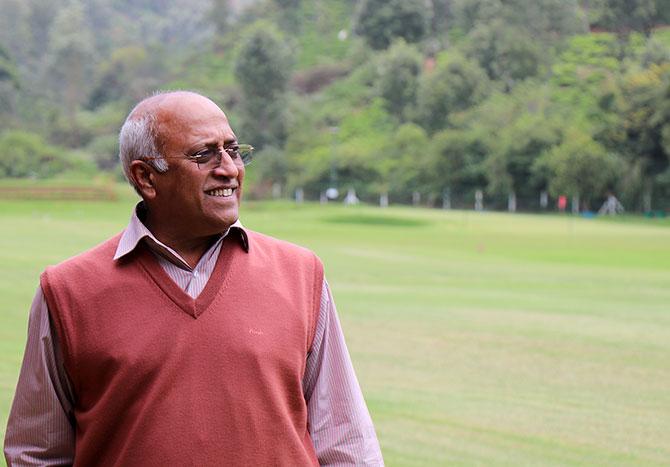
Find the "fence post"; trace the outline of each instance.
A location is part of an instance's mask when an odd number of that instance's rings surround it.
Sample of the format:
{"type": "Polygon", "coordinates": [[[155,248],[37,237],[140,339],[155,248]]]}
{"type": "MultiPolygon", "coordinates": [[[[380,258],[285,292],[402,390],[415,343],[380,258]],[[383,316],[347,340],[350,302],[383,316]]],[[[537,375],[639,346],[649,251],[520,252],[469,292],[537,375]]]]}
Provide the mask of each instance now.
{"type": "Polygon", "coordinates": [[[482,211],[483,209],[483,193],[481,189],[477,189],[475,192],[475,210],[478,211],[482,211]]]}
{"type": "Polygon", "coordinates": [[[508,198],[508,211],[511,212],[516,212],[517,206],[516,194],[513,191],[509,193],[508,198]]]}
{"type": "Polygon", "coordinates": [[[451,189],[447,188],[443,191],[443,195],[442,204],[443,209],[449,210],[451,209],[451,205],[450,190],[451,189]]]}
{"type": "Polygon", "coordinates": [[[389,203],[388,193],[386,192],[385,192],[381,194],[380,195],[379,203],[380,207],[384,208],[388,207],[389,203]]]}

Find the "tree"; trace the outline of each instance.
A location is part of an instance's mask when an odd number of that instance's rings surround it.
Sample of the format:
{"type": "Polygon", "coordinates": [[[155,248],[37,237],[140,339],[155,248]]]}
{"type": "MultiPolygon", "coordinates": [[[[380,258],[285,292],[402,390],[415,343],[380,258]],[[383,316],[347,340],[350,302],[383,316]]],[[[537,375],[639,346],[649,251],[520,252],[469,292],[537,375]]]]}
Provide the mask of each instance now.
{"type": "Polygon", "coordinates": [[[487,23],[501,16],[503,11],[503,5],[501,0],[454,0],[453,4],[454,20],[455,24],[465,35],[477,25],[481,23],[487,23]]]}
{"type": "Polygon", "coordinates": [[[551,171],[549,190],[553,196],[566,195],[579,197],[583,204],[587,209],[591,207],[591,201],[605,196],[607,190],[612,190],[623,175],[625,169],[620,157],[607,151],[604,147],[592,139],[590,135],[578,129],[570,129],[566,134],[562,144],[553,148],[543,155],[544,161],[551,171]]]}
{"type": "Polygon", "coordinates": [[[500,19],[495,19],[489,23],[477,25],[469,34],[465,50],[467,55],[476,61],[486,72],[490,79],[502,81],[508,89],[512,89],[516,82],[538,75],[541,69],[542,61],[542,52],[537,42],[523,29],[511,26],[500,19]]]}
{"type": "Polygon", "coordinates": [[[409,43],[417,42],[424,38],[429,28],[430,10],[430,4],[423,0],[362,0],[354,20],[356,33],[362,36],[373,49],[379,50],[387,48],[395,39],[402,38],[409,43]]]}
{"type": "Polygon", "coordinates": [[[431,72],[427,72],[422,75],[419,84],[417,95],[417,106],[416,117],[425,129],[431,133],[448,127],[448,121],[451,113],[464,110],[482,101],[489,92],[489,81],[485,73],[480,67],[457,54],[451,54],[439,58],[436,68],[431,72]]]}
{"type": "MultiPolygon", "coordinates": [[[[94,55],[92,35],[86,23],[83,6],[79,0],[73,0],[67,7],[62,9],[55,18],[50,32],[49,67],[49,82],[52,87],[54,98],[65,108],[65,114],[70,130],[74,130],[76,112],[80,106],[86,99],[92,78],[93,69],[92,64],[94,55]]],[[[73,145],[79,144],[76,135],[68,142],[73,145]]]]}
{"type": "Polygon", "coordinates": [[[530,36],[547,44],[554,43],[556,39],[587,30],[580,19],[581,12],[577,0],[455,0],[453,9],[455,23],[462,33],[467,33],[479,26],[489,24],[496,19],[517,30],[521,29],[530,36]]]}
{"type": "Polygon", "coordinates": [[[429,140],[425,131],[416,124],[407,123],[398,127],[386,141],[377,155],[375,165],[379,173],[378,190],[381,195],[385,193],[394,197],[407,200],[415,190],[429,194],[430,188],[425,182],[430,170],[431,155],[429,149],[429,140]]]}
{"type": "Polygon", "coordinates": [[[433,15],[432,13],[431,26],[431,36],[439,38],[446,35],[448,28],[453,17],[452,10],[452,0],[431,0],[433,15]]]}
{"type": "Polygon", "coordinates": [[[488,183],[487,188],[488,192],[495,195],[502,199],[511,194],[526,200],[535,199],[538,192],[546,186],[536,186],[532,177],[535,160],[543,153],[560,142],[561,136],[560,129],[556,123],[547,119],[540,113],[532,113],[528,112],[520,115],[517,119],[507,125],[494,135],[495,141],[490,143],[491,151],[487,156],[484,166],[488,183]]]}
{"type": "Polygon", "coordinates": [[[228,30],[231,21],[230,0],[211,0],[211,7],[208,16],[209,22],[214,26],[216,36],[224,36],[228,30]]]}
{"type": "Polygon", "coordinates": [[[8,130],[0,134],[0,177],[24,178],[29,177],[45,178],[65,170],[69,165],[62,155],[62,151],[45,142],[40,135],[24,131],[8,130]]]}
{"type": "Polygon", "coordinates": [[[157,75],[162,69],[161,64],[152,59],[150,54],[145,48],[138,46],[130,46],[116,49],[107,60],[103,61],[98,67],[96,80],[87,102],[87,109],[95,109],[111,101],[125,100],[131,103],[136,102],[148,94],[159,83],[157,75]]]}
{"type": "Polygon", "coordinates": [[[594,26],[603,28],[610,31],[616,32],[619,37],[625,37],[632,31],[642,31],[648,34],[651,30],[651,28],[658,19],[658,13],[657,6],[663,3],[656,0],[598,0],[593,7],[594,26]]]}
{"type": "Polygon", "coordinates": [[[409,112],[413,107],[415,103],[419,77],[422,67],[421,56],[413,47],[409,46],[403,41],[399,41],[391,47],[379,58],[378,67],[379,78],[378,85],[380,95],[384,99],[387,111],[392,115],[398,117],[401,121],[405,120],[409,112]]]}
{"type": "Polygon", "coordinates": [[[17,69],[9,53],[5,48],[0,45],[0,82],[6,82],[10,84],[13,88],[18,89],[20,88],[20,83],[17,69]]]}
{"type": "Polygon", "coordinates": [[[532,38],[540,41],[546,45],[555,45],[557,40],[575,34],[588,32],[588,25],[583,22],[583,13],[580,8],[578,0],[506,0],[504,18],[507,23],[526,29],[532,38]]]}
{"type": "Polygon", "coordinates": [[[242,119],[242,132],[258,149],[268,144],[281,147],[285,141],[284,101],[291,70],[290,56],[279,32],[271,25],[259,23],[252,29],[241,45],[239,54],[234,66],[235,76],[242,90],[242,100],[239,107],[242,119]]]}
{"type": "Polygon", "coordinates": [[[484,135],[471,130],[447,129],[434,135],[429,150],[431,157],[426,176],[429,186],[433,193],[438,194],[442,193],[447,189],[455,196],[467,197],[477,188],[484,188],[486,181],[482,163],[490,150],[484,135]]]}
{"type": "Polygon", "coordinates": [[[289,165],[284,151],[272,146],[266,146],[265,148],[254,155],[254,159],[259,161],[258,166],[254,168],[256,178],[263,185],[261,190],[267,192],[275,184],[279,184],[280,187],[284,187],[287,183],[289,172],[289,165]]]}
{"type": "Polygon", "coordinates": [[[604,109],[611,122],[597,133],[598,140],[611,150],[620,152],[626,159],[630,167],[639,171],[645,196],[650,198],[658,175],[667,170],[670,165],[670,62],[662,65],[653,64],[648,68],[630,73],[612,99],[601,101],[611,105],[604,109]]]}
{"type": "Polygon", "coordinates": [[[18,71],[8,51],[0,44],[0,127],[8,127],[10,121],[14,116],[16,109],[17,94],[21,91],[21,84],[18,71]]]}

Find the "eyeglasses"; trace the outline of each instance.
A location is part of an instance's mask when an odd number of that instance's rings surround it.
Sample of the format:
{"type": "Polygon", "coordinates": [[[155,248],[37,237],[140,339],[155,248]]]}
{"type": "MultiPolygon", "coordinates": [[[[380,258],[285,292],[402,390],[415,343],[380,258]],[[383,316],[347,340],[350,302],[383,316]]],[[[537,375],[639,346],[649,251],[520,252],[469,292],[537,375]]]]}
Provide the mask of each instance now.
{"type": "MultiPolygon", "coordinates": [[[[212,170],[220,166],[223,156],[224,151],[231,159],[236,166],[246,166],[250,164],[252,160],[252,156],[254,149],[251,145],[245,144],[226,146],[228,147],[213,146],[185,156],[189,160],[197,164],[199,169],[206,170],[212,170]]],[[[142,159],[144,160],[169,159],[181,158],[177,156],[165,156],[163,157],[148,157],[142,159]]]]}

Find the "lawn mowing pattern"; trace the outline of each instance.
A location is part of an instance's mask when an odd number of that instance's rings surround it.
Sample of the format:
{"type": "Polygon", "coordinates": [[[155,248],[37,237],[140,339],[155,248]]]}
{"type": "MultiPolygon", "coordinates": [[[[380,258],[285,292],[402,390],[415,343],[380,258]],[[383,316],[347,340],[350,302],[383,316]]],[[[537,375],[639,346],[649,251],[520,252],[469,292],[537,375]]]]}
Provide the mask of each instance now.
{"type": "MultiPolygon", "coordinates": [[[[375,423],[387,465],[662,465],[670,459],[670,295],[670,228],[653,220],[620,222],[563,217],[410,209],[255,203],[244,205],[242,220],[246,226],[312,248],[324,261],[354,363],[375,423]]],[[[2,437],[23,349],[28,308],[42,269],[103,240],[125,226],[133,200],[127,196],[120,202],[0,202],[0,321],[0,433],[2,437]]]]}

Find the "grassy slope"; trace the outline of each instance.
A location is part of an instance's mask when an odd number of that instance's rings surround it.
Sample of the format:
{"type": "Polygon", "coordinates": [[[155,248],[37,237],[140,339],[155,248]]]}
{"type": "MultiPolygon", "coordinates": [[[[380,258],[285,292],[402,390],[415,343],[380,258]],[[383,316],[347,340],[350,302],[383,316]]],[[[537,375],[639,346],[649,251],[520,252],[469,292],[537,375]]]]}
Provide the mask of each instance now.
{"type": "MultiPolygon", "coordinates": [[[[659,465],[670,459],[670,404],[668,360],[670,353],[670,265],[669,228],[650,222],[610,222],[554,217],[417,210],[302,206],[266,203],[246,204],[243,219],[248,226],[311,247],[324,259],[351,351],[389,465],[587,465],[602,464],[659,465]]],[[[125,226],[133,200],[129,198],[117,203],[0,202],[0,420],[2,435],[24,345],[27,310],[41,269],[103,239],[125,226]]]]}

